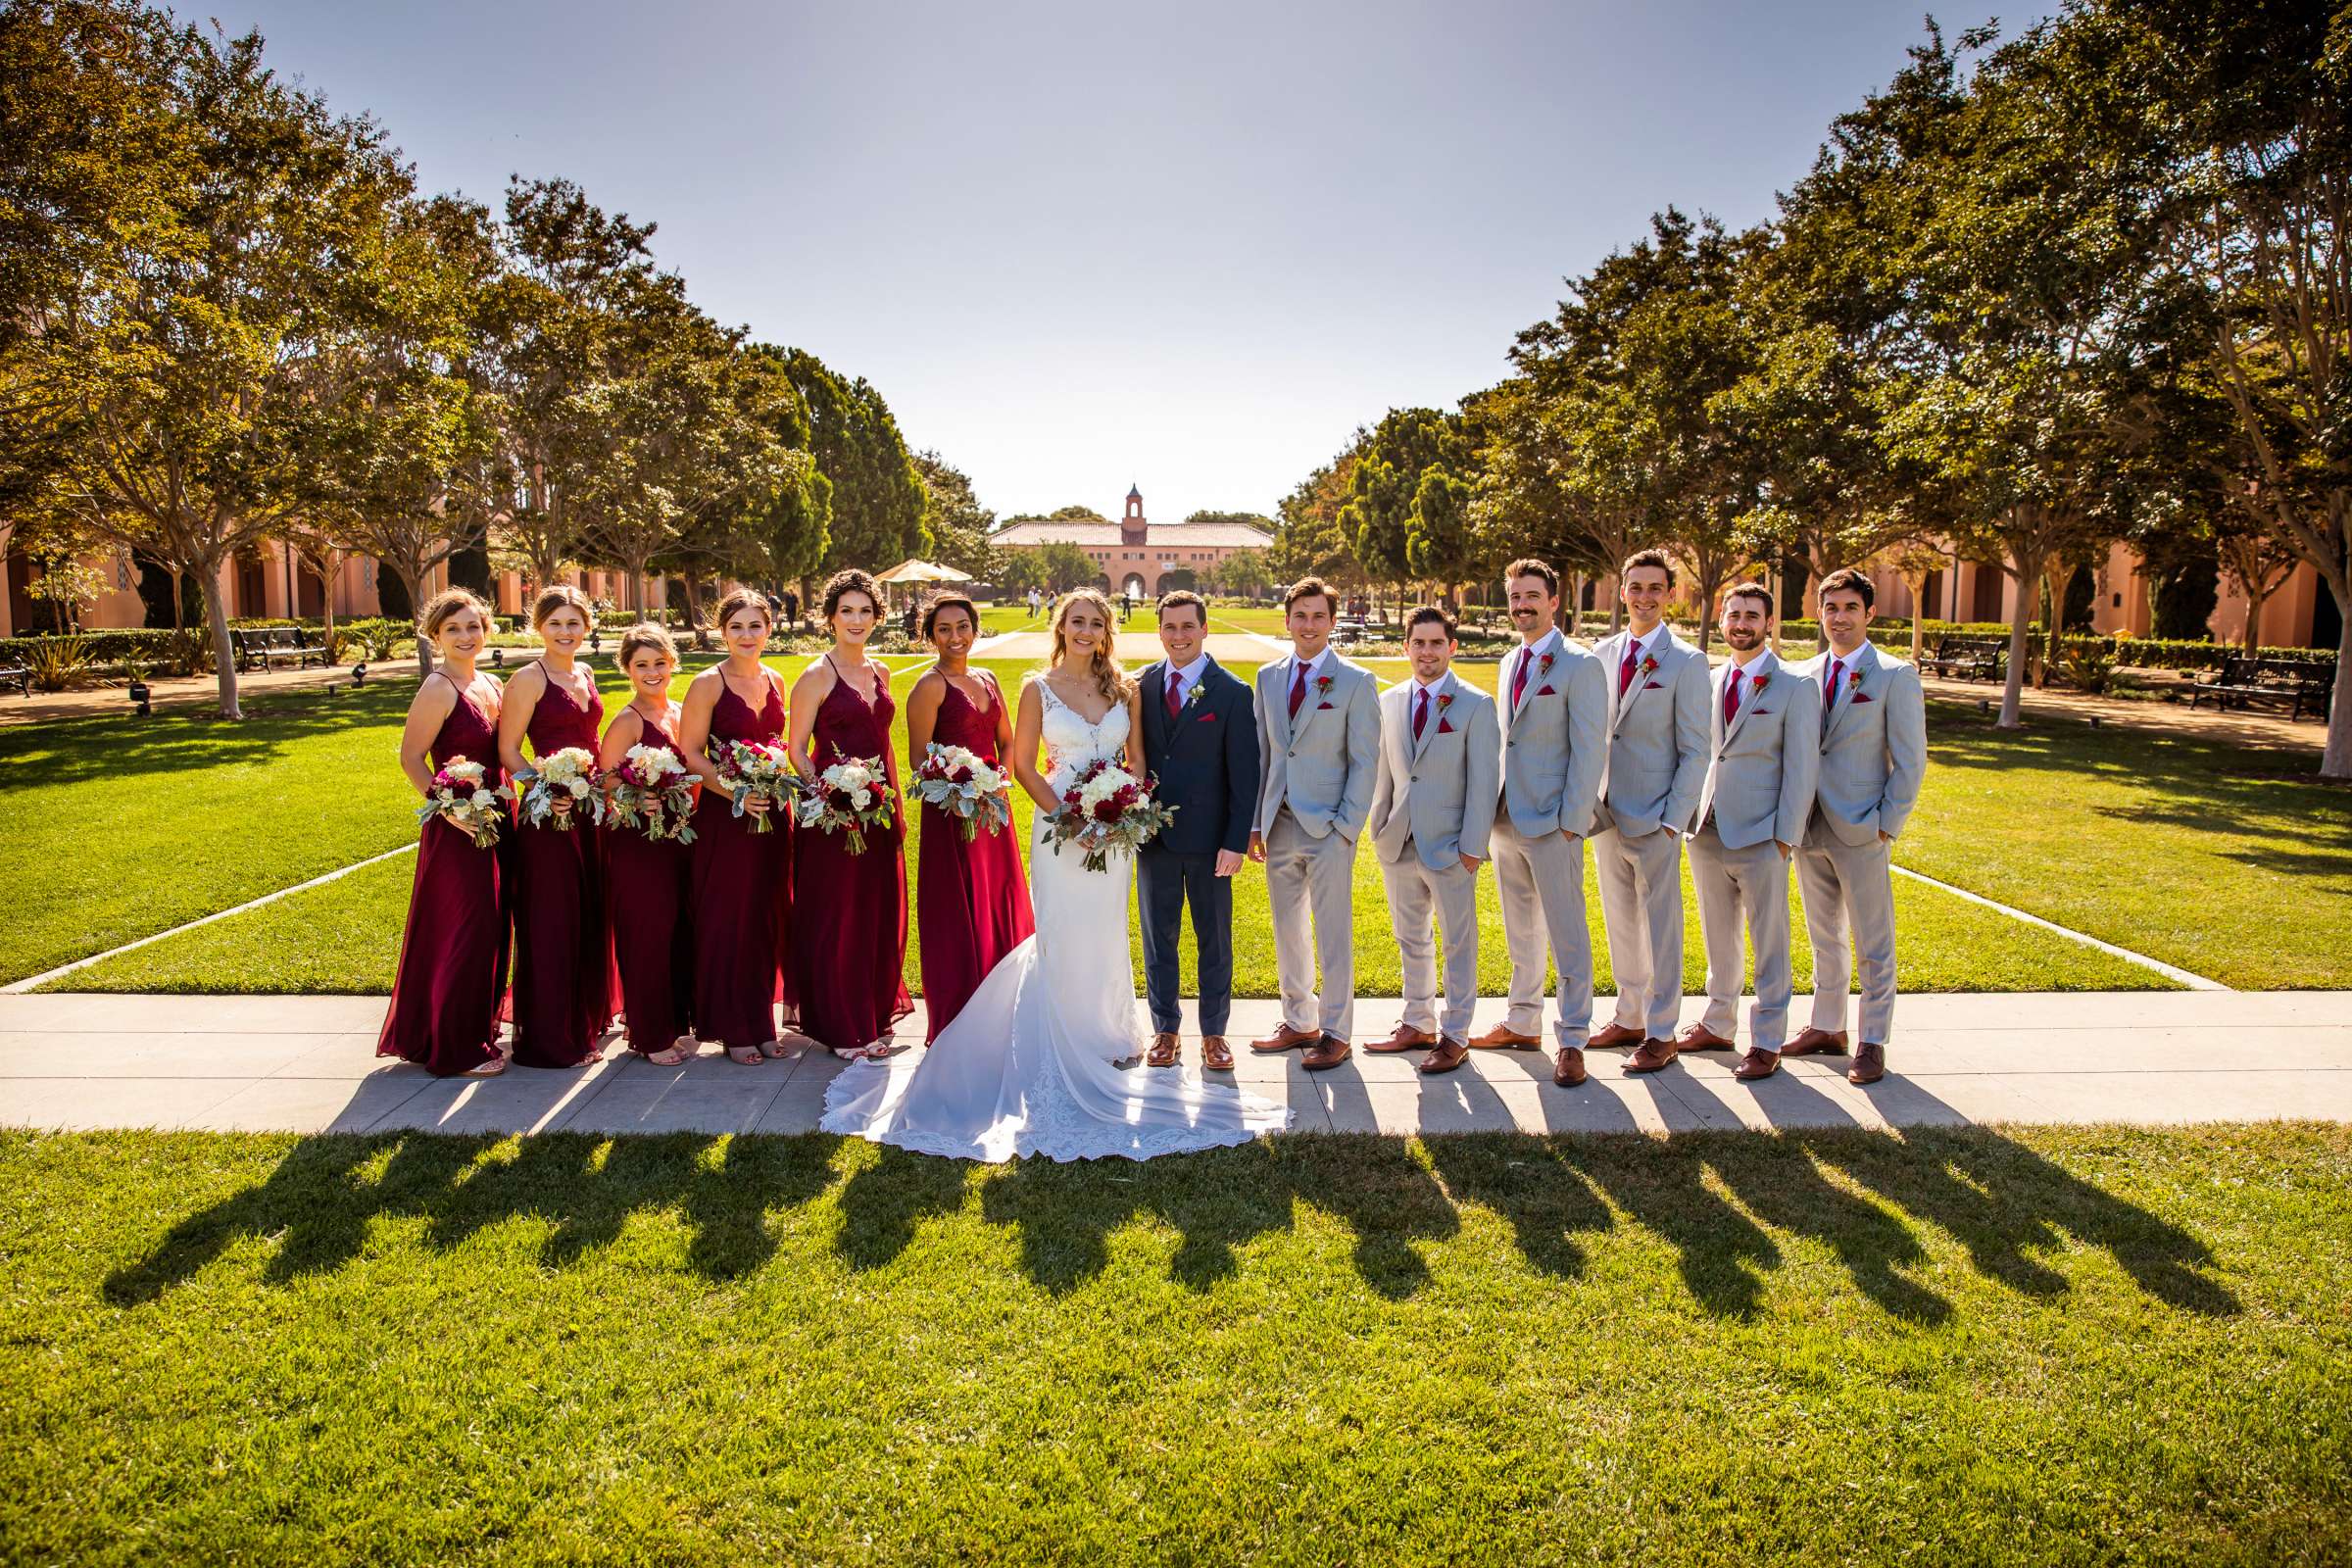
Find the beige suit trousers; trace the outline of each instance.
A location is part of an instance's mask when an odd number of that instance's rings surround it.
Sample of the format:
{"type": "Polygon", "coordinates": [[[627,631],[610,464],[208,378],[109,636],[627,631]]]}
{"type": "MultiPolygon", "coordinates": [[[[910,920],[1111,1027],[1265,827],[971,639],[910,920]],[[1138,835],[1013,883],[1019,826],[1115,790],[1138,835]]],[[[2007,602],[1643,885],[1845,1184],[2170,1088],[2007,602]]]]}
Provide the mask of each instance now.
{"type": "Polygon", "coordinates": [[[1455,861],[1436,870],[1425,864],[1409,838],[1403,859],[1381,862],[1402,972],[1403,1022],[1412,1027],[1466,1043],[1477,1001],[1478,930],[1475,872],[1455,861]],[[1445,1007],[1442,1018],[1437,1005],[1438,982],[1436,947],[1432,931],[1433,917],[1444,938],[1445,1007]]]}
{"type": "Polygon", "coordinates": [[[1352,914],[1353,845],[1335,830],[1320,838],[1308,834],[1286,805],[1278,809],[1265,838],[1266,869],[1284,1025],[1295,1030],[1315,1029],[1344,1041],[1352,1038],[1354,973],[1352,914]],[[1316,986],[1319,959],[1322,989],[1316,986]]]}
{"type": "Polygon", "coordinates": [[[1860,977],[1859,1036],[1861,1043],[1888,1044],[1896,996],[1895,942],[1888,843],[1877,837],[1864,846],[1848,846],[1832,833],[1817,830],[1795,856],[1812,951],[1814,973],[1812,1027],[1834,1034],[1845,1030],[1849,985],[1857,966],[1860,977]],[[1852,946],[1850,962],[1847,943],[1850,930],[1852,946]]]}
{"type": "Polygon", "coordinates": [[[1592,994],[1592,951],[1584,898],[1584,848],[1582,840],[1553,831],[1529,840],[1512,827],[1507,812],[1497,811],[1491,839],[1511,970],[1506,1027],[1519,1034],[1541,1036],[1547,952],[1558,972],[1555,1046],[1582,1048],[1589,1033],[1592,994]]]}
{"type": "Polygon", "coordinates": [[[1754,955],[1754,1000],[1749,1012],[1749,1046],[1777,1053],[1785,1042],[1792,987],[1789,947],[1788,863],[1772,838],[1741,849],[1725,848],[1710,818],[1690,842],[1690,858],[1706,951],[1707,994],[1704,1027],[1727,1040],[1734,1038],[1745,967],[1741,926],[1754,955]]]}
{"type": "Polygon", "coordinates": [[[1617,993],[1613,1021],[1623,1027],[1642,1030],[1648,1038],[1673,1039],[1679,1023],[1683,988],[1684,917],[1682,898],[1682,836],[1668,827],[1633,839],[1613,828],[1592,838],[1593,859],[1617,993]]]}

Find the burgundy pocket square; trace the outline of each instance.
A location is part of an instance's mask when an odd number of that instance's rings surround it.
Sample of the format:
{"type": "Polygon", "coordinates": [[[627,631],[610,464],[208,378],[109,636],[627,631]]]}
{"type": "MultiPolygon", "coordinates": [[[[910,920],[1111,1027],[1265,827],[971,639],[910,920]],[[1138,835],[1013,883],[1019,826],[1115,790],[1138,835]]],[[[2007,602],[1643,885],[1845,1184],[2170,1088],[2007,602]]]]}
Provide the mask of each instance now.
{"type": "Polygon", "coordinates": [[[1652,680],[1645,683],[1644,689],[1664,689],[1662,683],[1652,680]]]}
{"type": "Polygon", "coordinates": [[[1866,704],[1875,701],[1867,695],[1859,694],[1855,694],[1850,698],[1850,702],[1854,704],[1866,704]]]}
{"type": "Polygon", "coordinates": [[[1546,696],[1557,695],[1556,690],[1548,685],[1540,688],[1535,695],[1539,696],[1546,696]]]}
{"type": "Polygon", "coordinates": [[[1318,704],[1318,710],[1334,710],[1334,705],[1327,702],[1318,704]]]}
{"type": "Polygon", "coordinates": [[[1202,714],[1195,721],[1202,723],[1214,722],[1217,715],[1212,712],[1202,714]]]}
{"type": "Polygon", "coordinates": [[[1454,732],[1452,727],[1448,721],[1441,719],[1438,731],[1441,734],[1450,734],[1454,732]]]}

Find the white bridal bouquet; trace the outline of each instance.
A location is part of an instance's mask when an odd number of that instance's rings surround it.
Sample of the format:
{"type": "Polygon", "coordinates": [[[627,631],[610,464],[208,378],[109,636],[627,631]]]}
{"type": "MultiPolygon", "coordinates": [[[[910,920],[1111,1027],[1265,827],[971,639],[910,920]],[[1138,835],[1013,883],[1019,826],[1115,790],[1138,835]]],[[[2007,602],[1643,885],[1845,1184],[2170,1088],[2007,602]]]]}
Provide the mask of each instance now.
{"type": "Polygon", "coordinates": [[[799,788],[786,749],[770,743],[738,741],[714,744],[709,755],[728,787],[735,817],[753,816],[751,831],[761,833],[772,831],[777,810],[788,808],[799,788]],[[749,812],[748,803],[756,797],[766,800],[770,808],[765,815],[749,812]]]}
{"type": "Polygon", "coordinates": [[[802,827],[842,833],[851,855],[865,853],[865,827],[890,825],[895,820],[895,796],[880,759],[849,759],[825,768],[814,782],[804,782],[796,818],[802,827]]]}
{"type": "Polygon", "coordinates": [[[1076,844],[1084,853],[1083,869],[1106,872],[1111,852],[1133,853],[1173,821],[1174,809],[1155,799],[1156,777],[1141,779],[1103,759],[1089,763],[1062,792],[1060,807],[1049,820],[1048,829],[1057,856],[1065,844],[1076,844]]]}
{"type": "Polygon", "coordinates": [[[1001,831],[1009,821],[1009,804],[1005,794],[1007,776],[966,748],[947,746],[933,741],[915,771],[915,791],[920,799],[956,816],[964,843],[972,843],[981,828],[993,833],[1001,831]]]}
{"type": "Polygon", "coordinates": [[[522,798],[522,818],[532,826],[546,826],[551,817],[559,830],[570,831],[576,817],[585,812],[592,824],[603,821],[603,803],[596,791],[597,776],[593,755],[583,748],[569,747],[536,759],[533,767],[516,774],[516,782],[528,785],[522,798]],[[572,801],[572,811],[559,815],[554,808],[559,794],[572,801]]]}
{"type": "Polygon", "coordinates": [[[507,818],[507,808],[514,800],[513,792],[504,785],[488,786],[484,765],[456,755],[434,774],[425,802],[416,810],[420,825],[438,815],[468,834],[477,849],[495,847],[507,818]]]}
{"type": "Polygon", "coordinates": [[[692,780],[681,760],[666,747],[640,745],[630,747],[613,772],[616,783],[609,802],[612,819],[620,826],[638,830],[651,841],[672,840],[689,845],[696,839],[691,823],[694,796],[692,780]]]}

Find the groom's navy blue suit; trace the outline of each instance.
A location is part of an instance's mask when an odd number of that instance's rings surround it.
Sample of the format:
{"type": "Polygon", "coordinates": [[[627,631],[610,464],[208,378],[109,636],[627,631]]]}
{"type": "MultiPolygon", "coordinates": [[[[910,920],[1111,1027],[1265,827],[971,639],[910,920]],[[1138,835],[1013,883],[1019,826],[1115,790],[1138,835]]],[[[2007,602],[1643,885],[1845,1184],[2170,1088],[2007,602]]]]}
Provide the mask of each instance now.
{"type": "Polygon", "coordinates": [[[1141,675],[1145,767],[1158,776],[1158,799],[1177,809],[1169,827],[1142,848],[1137,872],[1150,1015],[1155,1032],[1179,1031],[1179,940],[1183,908],[1189,902],[1199,957],[1200,1020],[1202,1035],[1222,1035],[1226,1029],[1232,993],[1231,878],[1214,874],[1217,851],[1245,852],[1254,814],[1259,760],[1254,701],[1249,686],[1209,660],[1196,691],[1182,693],[1183,707],[1173,719],[1166,710],[1167,661],[1151,663],[1141,675]]]}

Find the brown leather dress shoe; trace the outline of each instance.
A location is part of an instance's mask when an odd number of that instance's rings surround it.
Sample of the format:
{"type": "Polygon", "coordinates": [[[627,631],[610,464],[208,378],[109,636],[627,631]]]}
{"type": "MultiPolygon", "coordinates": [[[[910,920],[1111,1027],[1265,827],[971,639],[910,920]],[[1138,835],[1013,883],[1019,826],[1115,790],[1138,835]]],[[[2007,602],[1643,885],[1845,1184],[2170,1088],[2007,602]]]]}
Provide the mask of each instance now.
{"type": "Polygon", "coordinates": [[[1699,1022],[1684,1027],[1677,1038],[1676,1045],[1679,1051],[1702,1051],[1719,1050],[1730,1051],[1736,1049],[1734,1041],[1713,1033],[1699,1022]]]}
{"type": "Polygon", "coordinates": [[[1180,1054],[1179,1038],[1176,1033],[1156,1033],[1147,1057],[1147,1065],[1155,1068],[1173,1067],[1178,1064],[1180,1054]]]}
{"type": "Polygon", "coordinates": [[[1750,1048],[1734,1070],[1734,1078],[1743,1082],[1757,1081],[1772,1076],[1779,1068],[1779,1053],[1750,1048]]]}
{"type": "Polygon", "coordinates": [[[1300,1061],[1304,1069],[1317,1071],[1332,1068],[1348,1060],[1351,1051],[1350,1042],[1338,1036],[1326,1034],[1320,1037],[1318,1043],[1301,1056],[1300,1061]]]}
{"type": "Polygon", "coordinates": [[[1637,1047],[1646,1038],[1643,1030],[1631,1028],[1612,1022],[1602,1029],[1592,1034],[1588,1041],[1588,1049],[1614,1049],[1624,1047],[1637,1047]]]}
{"type": "Polygon", "coordinates": [[[1400,1022],[1389,1038],[1367,1044],[1364,1050],[1374,1054],[1399,1054],[1435,1046],[1438,1037],[1400,1022]]]}
{"type": "Polygon", "coordinates": [[[1885,1047],[1880,1044],[1864,1042],[1858,1049],[1846,1075],[1849,1082],[1858,1086],[1876,1083],[1886,1075],[1885,1047]]]}
{"type": "Polygon", "coordinates": [[[1301,1046],[1314,1046],[1322,1037],[1316,1030],[1293,1030],[1287,1023],[1280,1026],[1272,1036],[1251,1042],[1250,1049],[1256,1054],[1278,1054],[1301,1046]]]}
{"type": "Polygon", "coordinates": [[[1587,1080],[1587,1072],[1583,1057],[1583,1049],[1563,1046],[1556,1051],[1552,1080],[1557,1087],[1572,1088],[1582,1085],[1587,1080]]]}
{"type": "Polygon", "coordinates": [[[1234,1069],[1234,1058],[1225,1037],[1217,1035],[1203,1036],[1202,1045],[1202,1063],[1205,1070],[1228,1072],[1234,1069]]]}
{"type": "Polygon", "coordinates": [[[1481,1049],[1532,1049],[1541,1044],[1538,1036],[1515,1032],[1505,1024],[1498,1024],[1482,1035],[1475,1037],[1468,1042],[1469,1047],[1481,1049]]]}
{"type": "Polygon", "coordinates": [[[1676,1041],[1652,1037],[1646,1040],[1625,1060],[1622,1070],[1628,1075],[1655,1072],[1670,1066],[1677,1058],[1680,1049],[1676,1041]]]}
{"type": "Polygon", "coordinates": [[[1424,1074],[1435,1075],[1456,1070],[1467,1058],[1470,1047],[1450,1037],[1442,1037],[1437,1045],[1417,1065],[1417,1070],[1424,1074]]]}
{"type": "Polygon", "coordinates": [[[1783,1046],[1781,1054],[1785,1055],[1797,1056],[1813,1054],[1844,1054],[1847,1051],[1847,1035],[1842,1031],[1833,1033],[1809,1027],[1783,1046]]]}

